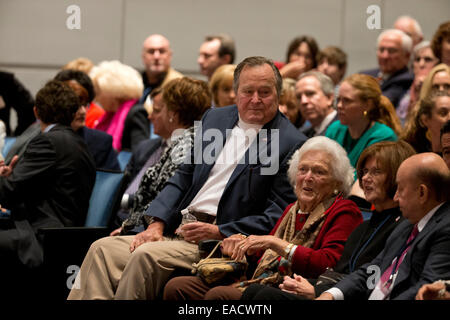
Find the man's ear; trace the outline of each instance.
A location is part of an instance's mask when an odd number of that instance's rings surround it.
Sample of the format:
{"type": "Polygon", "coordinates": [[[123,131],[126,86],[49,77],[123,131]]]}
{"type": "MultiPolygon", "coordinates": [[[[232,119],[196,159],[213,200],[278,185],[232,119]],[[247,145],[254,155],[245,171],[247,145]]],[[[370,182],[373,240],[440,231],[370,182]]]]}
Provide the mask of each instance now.
{"type": "Polygon", "coordinates": [[[422,204],[427,202],[428,200],[430,195],[430,191],[428,187],[424,184],[420,184],[419,187],[419,202],[422,204]]]}
{"type": "Polygon", "coordinates": [[[33,109],[34,114],[36,119],[40,119],[39,118],[36,106],[34,106],[33,109]]]}
{"type": "Polygon", "coordinates": [[[231,62],[231,56],[230,54],[226,54],[224,55],[220,58],[223,63],[226,64],[230,64],[231,62]]]}

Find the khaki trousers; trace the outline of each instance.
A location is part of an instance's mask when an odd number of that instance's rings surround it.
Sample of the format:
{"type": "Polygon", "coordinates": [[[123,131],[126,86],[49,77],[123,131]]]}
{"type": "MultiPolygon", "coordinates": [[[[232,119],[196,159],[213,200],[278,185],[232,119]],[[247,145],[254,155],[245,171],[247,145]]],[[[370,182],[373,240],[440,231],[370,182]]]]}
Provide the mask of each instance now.
{"type": "Polygon", "coordinates": [[[200,261],[198,245],[181,240],[166,238],[162,241],[144,243],[131,254],[129,249],[134,236],[116,236],[99,239],[92,244],[84,260],[75,282],[79,284],[79,288],[73,287],[67,300],[90,300],[99,299],[140,300],[145,299],[152,300],[156,298],[176,268],[192,269],[192,263],[200,261]]]}

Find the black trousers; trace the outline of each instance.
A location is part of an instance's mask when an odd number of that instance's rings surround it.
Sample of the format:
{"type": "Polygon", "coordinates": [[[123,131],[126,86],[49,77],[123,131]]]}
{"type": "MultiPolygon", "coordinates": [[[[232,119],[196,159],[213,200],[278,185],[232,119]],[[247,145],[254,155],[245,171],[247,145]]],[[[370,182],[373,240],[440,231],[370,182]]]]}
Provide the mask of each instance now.
{"type": "Polygon", "coordinates": [[[257,284],[252,284],[244,291],[241,300],[270,300],[274,301],[289,300],[308,300],[306,298],[289,293],[277,288],[265,285],[257,284]]]}

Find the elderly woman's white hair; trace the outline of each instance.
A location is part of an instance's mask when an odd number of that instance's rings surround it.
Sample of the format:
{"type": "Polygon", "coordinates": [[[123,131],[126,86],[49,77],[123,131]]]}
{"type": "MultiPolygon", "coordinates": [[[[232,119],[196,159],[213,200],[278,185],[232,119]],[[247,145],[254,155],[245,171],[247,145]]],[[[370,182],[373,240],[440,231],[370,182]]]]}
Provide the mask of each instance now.
{"type": "Polygon", "coordinates": [[[305,153],[312,150],[322,151],[328,153],[332,158],[331,165],[332,163],[332,173],[335,179],[341,183],[340,191],[344,197],[349,194],[354,180],[354,173],[355,169],[351,166],[347,153],[337,142],[324,136],[317,136],[307,140],[298,150],[296,150],[289,162],[288,177],[291,184],[295,190],[297,171],[298,173],[298,167],[300,160],[305,153]]]}
{"type": "Polygon", "coordinates": [[[144,87],[143,84],[142,77],[137,70],[116,60],[112,61],[104,61],[92,68],[89,74],[94,84],[95,89],[97,93],[101,93],[114,98],[124,100],[139,99],[142,95],[144,87]]]}

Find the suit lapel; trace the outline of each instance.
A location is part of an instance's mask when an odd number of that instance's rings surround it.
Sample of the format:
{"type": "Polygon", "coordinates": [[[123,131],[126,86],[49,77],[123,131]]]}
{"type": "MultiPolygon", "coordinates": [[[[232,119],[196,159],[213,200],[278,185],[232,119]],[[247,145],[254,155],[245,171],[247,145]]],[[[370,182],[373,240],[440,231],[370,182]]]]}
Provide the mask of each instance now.
{"type": "Polygon", "coordinates": [[[217,159],[225,144],[226,140],[231,132],[231,130],[235,125],[238,120],[238,116],[237,107],[232,110],[224,120],[219,122],[214,128],[208,128],[205,130],[211,129],[215,129],[220,131],[222,138],[222,142],[220,145],[220,149],[216,150],[213,159],[209,159],[207,163],[204,158],[205,156],[204,151],[206,150],[218,142],[212,141],[204,141],[207,139],[203,139],[205,132],[197,136],[203,141],[197,141],[198,144],[202,146],[201,150],[196,151],[203,153],[200,155],[202,163],[198,177],[199,181],[201,181],[201,186],[206,181],[209,176],[210,172],[214,165],[217,159]],[[209,160],[214,160],[210,162],[209,160]]]}
{"type": "MultiPolygon", "coordinates": [[[[442,217],[442,213],[446,210],[448,204],[443,204],[439,209],[428,222],[423,229],[417,236],[399,268],[399,270],[396,281],[395,286],[399,284],[408,278],[411,272],[412,260],[415,251],[417,246],[428,234],[432,232],[436,229],[436,225],[438,224],[442,217]]],[[[412,226],[409,230],[407,238],[412,230],[412,226]]]]}

